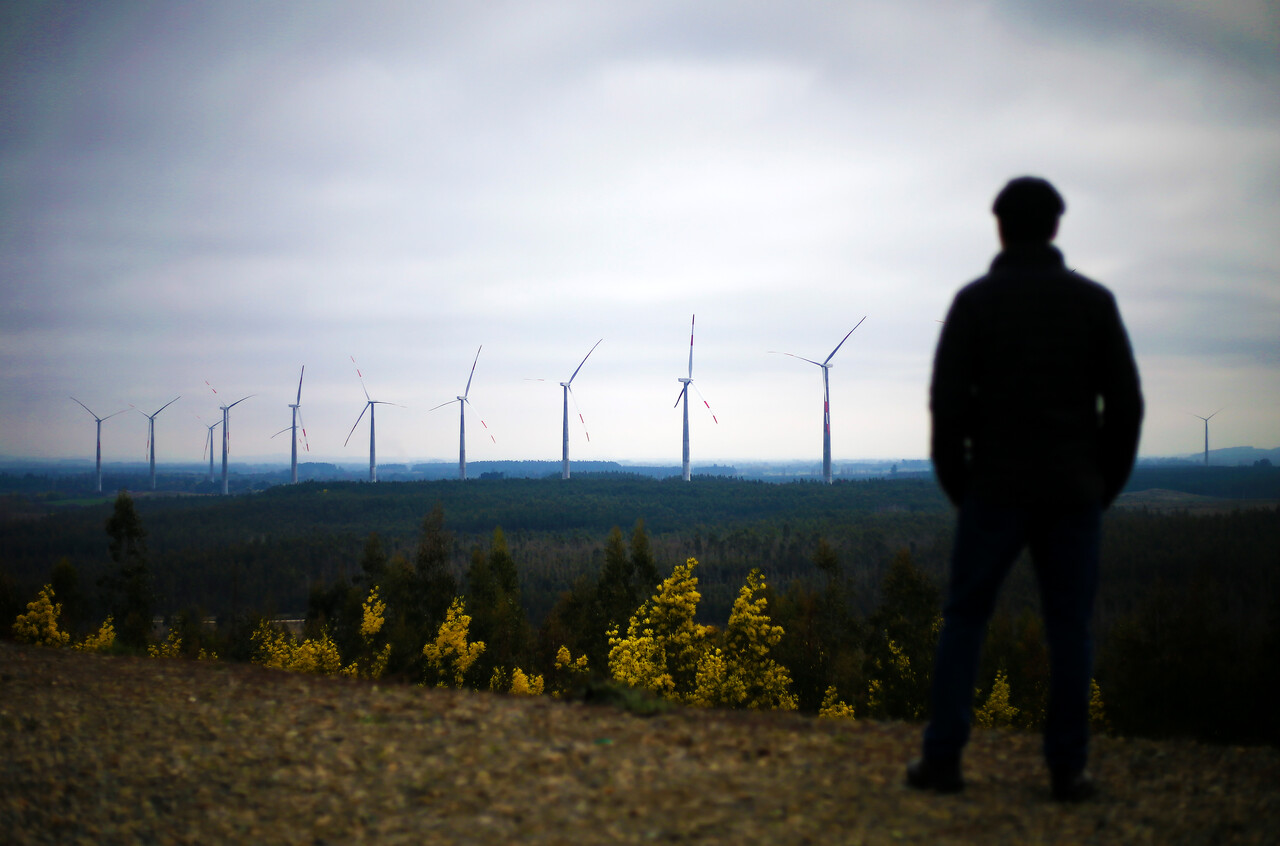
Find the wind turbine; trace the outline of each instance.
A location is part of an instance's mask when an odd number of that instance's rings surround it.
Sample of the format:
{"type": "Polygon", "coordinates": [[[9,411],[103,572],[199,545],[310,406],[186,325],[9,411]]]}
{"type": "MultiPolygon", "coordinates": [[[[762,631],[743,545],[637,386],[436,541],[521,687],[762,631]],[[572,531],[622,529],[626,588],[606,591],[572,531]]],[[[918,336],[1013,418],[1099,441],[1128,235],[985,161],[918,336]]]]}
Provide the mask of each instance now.
{"type": "Polygon", "coordinates": [[[376,474],[375,418],[374,407],[378,404],[397,405],[386,401],[375,401],[371,399],[363,382],[363,377],[353,357],[349,355],[355,368],[367,401],[362,411],[353,425],[352,429],[344,443],[344,447],[346,446],[364,414],[367,410],[370,416],[369,479],[371,483],[377,481],[376,474]]]}
{"type": "MultiPolygon", "coordinates": [[[[273,438],[286,431],[292,431],[291,466],[291,483],[297,483],[297,432],[300,420],[300,399],[302,383],[305,372],[305,365],[303,365],[300,375],[296,401],[288,406],[292,409],[292,421],[291,426],[281,430],[271,436],[273,438]]],[[[305,423],[302,427],[304,442],[309,453],[309,446],[306,442],[305,423]]]]}
{"type": "MultiPolygon", "coordinates": [[[[558,383],[563,387],[563,422],[562,429],[563,435],[562,444],[562,479],[570,479],[569,450],[569,430],[568,403],[571,392],[571,383],[596,347],[604,340],[600,338],[582,360],[571,376],[568,381],[558,383]]],[[[586,428],[585,423],[579,408],[578,415],[583,425],[586,436],[589,443],[589,433],[586,428]]],[[[577,407],[575,398],[575,408],[577,407]]]]}
{"type": "Polygon", "coordinates": [[[1223,409],[1221,408],[1206,417],[1196,415],[1192,415],[1204,421],[1204,464],[1207,468],[1209,464],[1209,433],[1208,421],[1223,409]]]}
{"type": "Polygon", "coordinates": [[[103,421],[124,412],[126,408],[114,413],[100,418],[83,403],[73,397],[69,397],[92,415],[96,422],[96,488],[97,492],[102,492],[101,448],[101,426],[103,421]]]}
{"type": "Polygon", "coordinates": [[[787,355],[815,365],[822,368],[824,389],[823,434],[823,480],[829,485],[832,481],[830,432],[829,393],[829,369],[832,365],[831,360],[843,344],[861,324],[865,319],[865,315],[821,363],[786,352],[768,351],[772,353],[787,355]]]}
{"type": "Polygon", "coordinates": [[[151,415],[147,415],[140,410],[138,411],[148,418],[148,441],[150,472],[150,479],[151,489],[154,491],[156,487],[155,452],[155,435],[154,431],[155,417],[167,407],[181,398],[179,396],[170,401],[163,406],[151,415]]]}
{"type": "MultiPolygon", "coordinates": [[[[213,424],[205,426],[208,430],[207,436],[205,440],[205,450],[207,451],[209,459],[209,481],[212,485],[215,481],[214,470],[214,461],[213,448],[214,444],[213,435],[213,431],[222,421],[217,419],[213,424]]],[[[198,420],[199,418],[203,425],[203,419],[196,415],[198,420]]],[[[202,452],[202,460],[204,456],[202,452]]]]}
{"type": "MultiPolygon", "coordinates": [[[[465,407],[471,404],[468,398],[470,385],[471,384],[479,354],[482,349],[482,345],[477,351],[463,395],[457,396],[455,400],[448,401],[429,410],[433,411],[458,401],[460,408],[460,435],[459,458],[459,479],[466,480],[465,422],[465,407]]],[[[487,423],[481,418],[482,426],[487,430],[487,423]]],[[[491,433],[490,438],[496,443],[491,433]]]]}
{"type": "MultiPolygon", "coordinates": [[[[682,388],[675,404],[678,407],[683,399],[683,457],[682,468],[684,481],[691,481],[688,397],[688,390],[692,385],[694,327],[696,319],[696,314],[691,319],[691,330],[688,372],[688,377],[678,377],[678,381],[682,383],[682,388]]],[[[699,397],[703,402],[714,421],[718,424],[718,420],[705,399],[699,392],[699,397]]],[[[694,390],[698,390],[695,385],[694,390]]]]}
{"type": "MultiPolygon", "coordinates": [[[[220,406],[222,417],[223,436],[222,441],[222,494],[226,496],[229,492],[228,479],[229,431],[229,409],[255,395],[248,395],[227,405],[220,406]]],[[[216,395],[218,393],[206,379],[206,383],[216,395]]]]}

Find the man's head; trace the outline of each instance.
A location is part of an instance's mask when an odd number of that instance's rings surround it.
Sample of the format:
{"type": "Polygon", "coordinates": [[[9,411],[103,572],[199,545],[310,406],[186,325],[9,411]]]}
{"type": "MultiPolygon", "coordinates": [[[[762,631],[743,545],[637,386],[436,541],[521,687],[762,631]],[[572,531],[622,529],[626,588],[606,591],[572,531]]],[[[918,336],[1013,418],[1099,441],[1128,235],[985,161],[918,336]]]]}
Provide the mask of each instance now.
{"type": "Polygon", "coordinates": [[[1006,245],[1022,243],[1048,243],[1056,236],[1059,217],[1065,212],[1065,204],[1060,194],[1048,181],[1038,177],[1022,176],[1008,182],[997,196],[993,206],[993,211],[998,220],[1001,242],[1006,245]]]}

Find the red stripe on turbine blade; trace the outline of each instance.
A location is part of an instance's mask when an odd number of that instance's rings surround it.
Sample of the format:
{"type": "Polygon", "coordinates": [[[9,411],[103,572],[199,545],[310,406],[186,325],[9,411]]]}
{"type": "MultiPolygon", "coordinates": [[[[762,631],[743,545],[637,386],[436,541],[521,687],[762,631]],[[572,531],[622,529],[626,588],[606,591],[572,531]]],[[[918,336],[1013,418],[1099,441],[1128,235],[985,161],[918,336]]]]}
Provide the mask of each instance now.
{"type": "Polygon", "coordinates": [[[716,417],[714,413],[711,415],[713,416],[713,420],[718,426],[718,418],[716,417]]]}

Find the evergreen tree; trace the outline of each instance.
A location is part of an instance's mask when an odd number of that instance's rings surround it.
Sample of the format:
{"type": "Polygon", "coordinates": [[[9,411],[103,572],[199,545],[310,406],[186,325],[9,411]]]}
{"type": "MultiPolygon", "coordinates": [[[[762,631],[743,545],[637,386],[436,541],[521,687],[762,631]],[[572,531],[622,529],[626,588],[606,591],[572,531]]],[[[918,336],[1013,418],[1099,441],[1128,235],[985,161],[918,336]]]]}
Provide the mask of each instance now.
{"type": "Polygon", "coordinates": [[[139,650],[145,649],[150,640],[154,601],[151,576],[147,561],[146,531],[127,491],[121,490],[116,498],[113,513],[104,526],[109,538],[109,554],[119,569],[105,577],[104,585],[111,597],[110,604],[119,642],[126,647],[139,650]]]}
{"type": "Polygon", "coordinates": [[[912,564],[909,552],[904,549],[897,553],[882,583],[880,602],[868,622],[867,665],[868,690],[866,711],[870,716],[903,719],[919,719],[927,712],[933,658],[941,624],[938,589],[912,564]]]}
{"type": "Polygon", "coordinates": [[[63,556],[55,563],[50,576],[50,583],[54,593],[60,599],[63,609],[62,618],[67,629],[71,633],[79,633],[87,622],[89,610],[86,598],[80,589],[78,571],[67,556],[63,556]]]}
{"type": "Polygon", "coordinates": [[[379,535],[375,532],[371,532],[367,537],[360,560],[361,570],[361,579],[366,586],[375,586],[381,584],[386,574],[388,559],[379,535]]]}
{"type": "Polygon", "coordinates": [[[631,539],[631,578],[632,590],[630,611],[634,610],[662,581],[644,524],[644,520],[640,518],[636,522],[631,539]]]}
{"type": "Polygon", "coordinates": [[[424,517],[414,560],[414,576],[412,594],[412,615],[419,618],[424,635],[432,635],[444,620],[447,612],[459,589],[458,581],[450,567],[453,544],[452,536],[444,527],[444,513],[442,505],[437,502],[429,514],[424,517]]]}
{"type": "Polygon", "coordinates": [[[469,594],[467,602],[471,612],[476,637],[486,643],[486,650],[480,659],[482,675],[488,677],[496,667],[509,669],[527,661],[530,642],[530,628],[521,602],[518,572],[502,530],[499,526],[494,531],[487,557],[478,547],[473,549],[471,568],[468,575],[469,594]]]}
{"type": "Polygon", "coordinates": [[[632,564],[628,557],[621,530],[614,526],[606,541],[603,565],[597,583],[597,600],[599,607],[598,621],[602,631],[614,626],[621,628],[640,604],[634,601],[636,590],[632,564]]]}

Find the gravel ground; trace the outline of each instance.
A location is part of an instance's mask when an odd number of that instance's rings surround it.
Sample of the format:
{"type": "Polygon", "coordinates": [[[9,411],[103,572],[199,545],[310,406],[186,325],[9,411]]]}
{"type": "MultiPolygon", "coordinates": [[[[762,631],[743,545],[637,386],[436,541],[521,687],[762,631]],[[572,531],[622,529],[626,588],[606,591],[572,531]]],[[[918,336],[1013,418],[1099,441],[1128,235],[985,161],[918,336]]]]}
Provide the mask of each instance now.
{"type": "Polygon", "coordinates": [[[1063,806],[1049,801],[1036,735],[978,730],[966,760],[967,791],[956,797],[921,794],[902,785],[903,765],[918,747],[919,725],[819,720],[801,715],[676,710],[644,719],[613,707],[302,676],[236,664],[86,655],[0,642],[0,840],[11,843],[681,843],[1276,843],[1280,833],[1280,750],[1104,738],[1096,741],[1093,767],[1102,795],[1083,806],[1063,806]]]}

